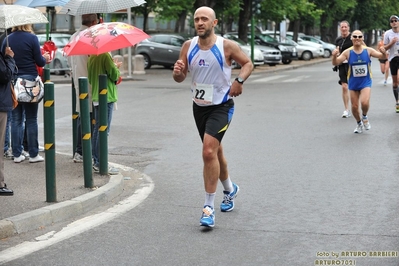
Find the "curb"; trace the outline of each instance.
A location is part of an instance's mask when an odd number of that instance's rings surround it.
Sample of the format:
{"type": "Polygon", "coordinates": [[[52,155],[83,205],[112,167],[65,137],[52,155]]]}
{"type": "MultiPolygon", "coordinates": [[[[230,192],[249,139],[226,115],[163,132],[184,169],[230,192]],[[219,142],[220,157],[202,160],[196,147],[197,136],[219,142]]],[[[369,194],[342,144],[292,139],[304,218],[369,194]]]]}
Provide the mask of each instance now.
{"type": "Polygon", "coordinates": [[[66,201],[58,203],[21,214],[0,220],[0,239],[11,237],[17,234],[23,233],[42,228],[51,224],[76,217],[94,209],[98,207],[103,203],[110,202],[123,192],[124,184],[124,178],[122,174],[110,176],[109,182],[96,190],[66,201]]]}

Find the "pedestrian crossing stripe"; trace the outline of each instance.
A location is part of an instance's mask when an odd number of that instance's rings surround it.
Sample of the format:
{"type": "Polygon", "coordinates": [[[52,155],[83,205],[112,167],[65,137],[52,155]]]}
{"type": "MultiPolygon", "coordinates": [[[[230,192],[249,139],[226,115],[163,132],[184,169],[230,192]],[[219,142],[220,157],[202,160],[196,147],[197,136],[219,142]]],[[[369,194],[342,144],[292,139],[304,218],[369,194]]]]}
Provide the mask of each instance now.
{"type": "Polygon", "coordinates": [[[44,102],[44,107],[50,107],[54,105],[54,100],[48,100],[44,102]]]}
{"type": "Polygon", "coordinates": [[[48,143],[44,145],[45,150],[48,150],[56,148],[55,147],[54,143],[48,143]]]}
{"type": "Polygon", "coordinates": [[[107,89],[102,89],[99,94],[103,95],[107,94],[107,89]]]}
{"type": "Polygon", "coordinates": [[[88,97],[88,93],[82,93],[79,95],[79,99],[84,99],[88,97]]]}
{"type": "Polygon", "coordinates": [[[107,126],[100,126],[99,129],[99,131],[105,131],[107,128],[107,126]]]}
{"type": "Polygon", "coordinates": [[[88,134],[84,134],[82,137],[83,140],[89,140],[91,137],[91,133],[86,133],[88,134]]]}

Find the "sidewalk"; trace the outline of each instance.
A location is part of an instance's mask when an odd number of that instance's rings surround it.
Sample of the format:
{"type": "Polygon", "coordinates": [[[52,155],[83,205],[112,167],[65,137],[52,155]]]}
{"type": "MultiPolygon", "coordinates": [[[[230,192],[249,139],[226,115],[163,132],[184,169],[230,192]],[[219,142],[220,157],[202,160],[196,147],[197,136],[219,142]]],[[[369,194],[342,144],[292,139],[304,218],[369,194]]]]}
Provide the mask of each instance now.
{"type": "MultiPolygon", "coordinates": [[[[4,159],[6,182],[9,188],[14,190],[14,196],[6,196],[0,197],[2,204],[0,219],[0,239],[42,228],[58,222],[76,217],[117,199],[122,193],[128,180],[139,184],[142,174],[131,168],[111,163],[120,170],[120,174],[112,176],[103,176],[93,173],[93,181],[95,188],[84,188],[83,163],[73,163],[72,155],[56,153],[56,187],[57,193],[56,198],[58,202],[52,203],[46,202],[46,168],[45,162],[39,163],[30,163],[26,160],[18,164],[8,159],[4,159]]],[[[325,62],[332,60],[321,58],[308,61],[297,60],[288,65],[266,66],[255,67],[254,73],[265,72],[275,72],[292,69],[325,62]]],[[[55,83],[70,83],[71,79],[68,77],[51,75],[51,81],[55,83]]],[[[148,78],[148,74],[143,75],[134,75],[129,78],[125,77],[124,80],[133,80],[137,79],[144,80],[148,78]]],[[[235,69],[233,75],[238,74],[239,70],[235,69]]],[[[43,157],[46,153],[40,152],[43,157]]],[[[155,75],[157,71],[152,71],[155,75]]]]}

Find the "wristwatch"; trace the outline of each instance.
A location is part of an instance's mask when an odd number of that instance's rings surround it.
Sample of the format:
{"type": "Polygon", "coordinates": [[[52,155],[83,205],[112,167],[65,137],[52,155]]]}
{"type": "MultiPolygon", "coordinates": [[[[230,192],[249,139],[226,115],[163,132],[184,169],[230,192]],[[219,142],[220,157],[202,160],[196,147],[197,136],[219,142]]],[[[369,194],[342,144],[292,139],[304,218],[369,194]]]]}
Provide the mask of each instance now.
{"type": "Polygon", "coordinates": [[[245,83],[244,82],[244,79],[240,77],[236,77],[235,80],[236,81],[241,84],[245,83]]]}

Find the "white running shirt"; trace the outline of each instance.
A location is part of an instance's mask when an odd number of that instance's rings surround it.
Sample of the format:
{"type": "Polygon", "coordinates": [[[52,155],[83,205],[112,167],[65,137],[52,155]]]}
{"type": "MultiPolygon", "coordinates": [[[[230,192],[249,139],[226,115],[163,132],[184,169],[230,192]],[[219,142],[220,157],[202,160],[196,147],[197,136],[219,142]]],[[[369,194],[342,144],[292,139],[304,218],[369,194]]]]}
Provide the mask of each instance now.
{"type": "Polygon", "coordinates": [[[187,55],[188,65],[188,70],[191,72],[192,78],[191,90],[193,95],[193,100],[197,105],[202,106],[218,105],[225,102],[231,98],[228,94],[230,90],[231,82],[231,71],[232,67],[225,62],[224,49],[223,45],[224,37],[217,36],[216,42],[210,50],[201,50],[198,45],[198,35],[192,39],[187,55]]]}
{"type": "MultiPolygon", "coordinates": [[[[389,50],[388,49],[389,53],[388,60],[391,61],[394,57],[398,57],[399,55],[399,41],[397,41],[394,45],[393,44],[389,50]]],[[[384,37],[384,45],[386,45],[395,37],[397,37],[399,40],[399,33],[395,33],[391,28],[390,30],[386,31],[384,37]]]]}

